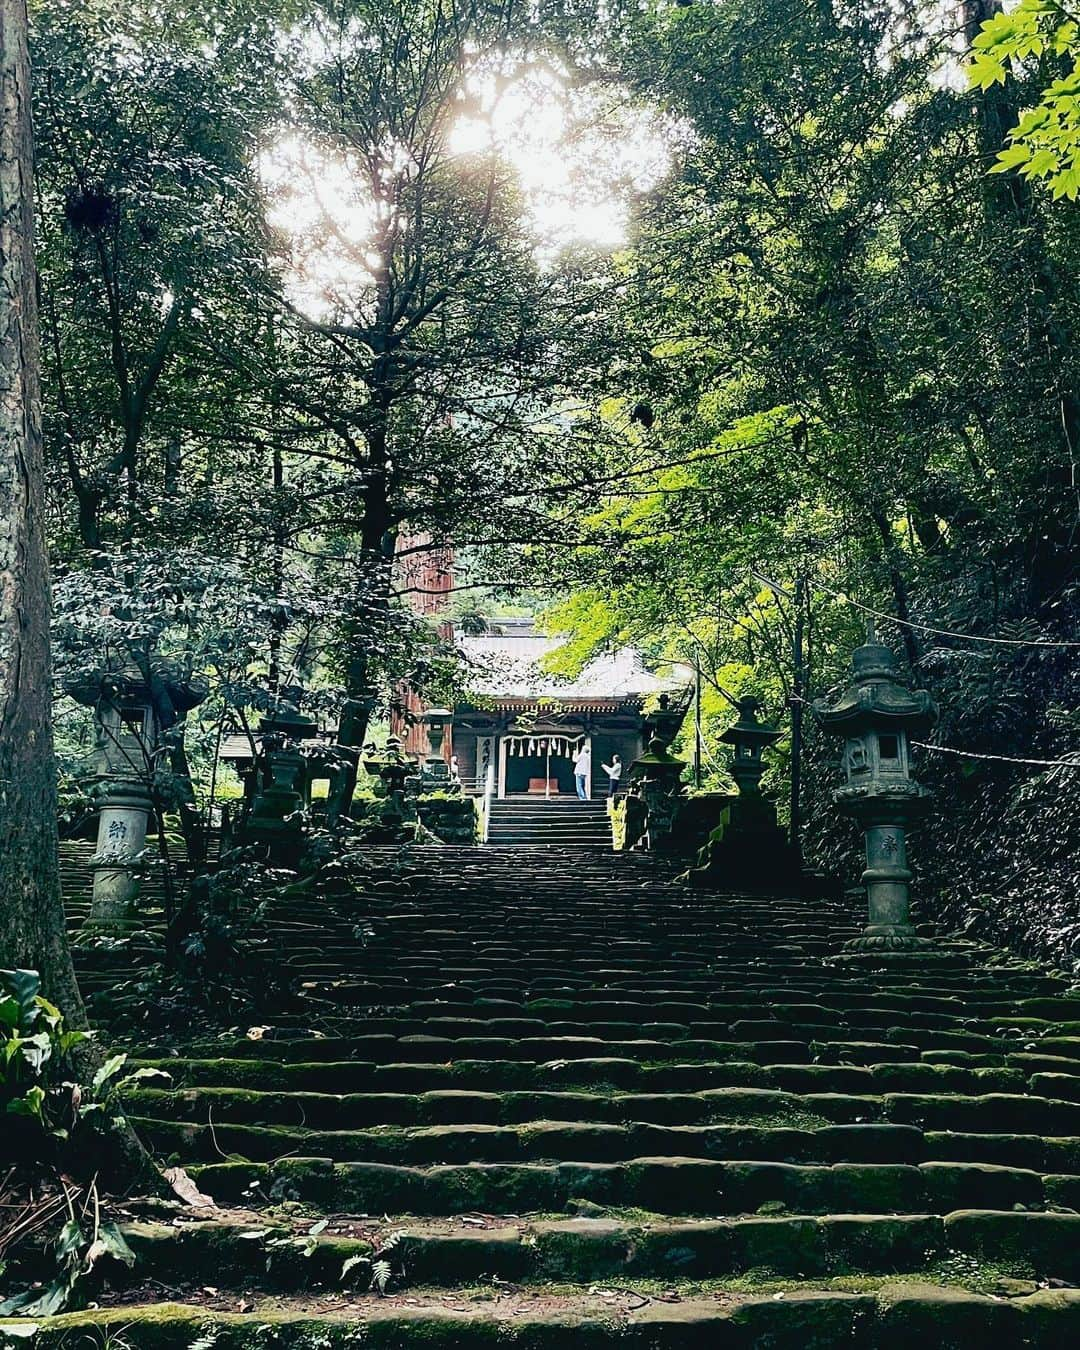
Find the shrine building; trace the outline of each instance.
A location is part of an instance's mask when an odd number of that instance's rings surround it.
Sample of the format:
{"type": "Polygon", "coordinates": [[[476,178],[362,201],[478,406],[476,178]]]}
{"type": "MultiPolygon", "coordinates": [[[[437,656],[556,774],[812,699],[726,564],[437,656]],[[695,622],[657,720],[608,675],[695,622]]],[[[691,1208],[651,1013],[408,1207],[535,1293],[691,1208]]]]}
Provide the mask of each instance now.
{"type": "Polygon", "coordinates": [[[608,777],[602,767],[617,751],[623,762],[623,787],[631,764],[644,750],[643,710],[646,703],[662,693],[682,693],[684,681],[659,678],[646,669],[639,653],[630,647],[595,657],[575,679],[560,678],[543,670],[544,658],[560,645],[560,639],[536,632],[533,618],[490,619],[487,630],[477,635],[458,634],[455,642],[465,661],[468,696],[455,706],[449,748],[456,759],[458,775],[466,791],[483,793],[490,769],[498,798],[521,796],[561,797],[575,795],[573,760],[583,742],[591,745],[591,787],[594,798],[608,794],[608,777]]]}

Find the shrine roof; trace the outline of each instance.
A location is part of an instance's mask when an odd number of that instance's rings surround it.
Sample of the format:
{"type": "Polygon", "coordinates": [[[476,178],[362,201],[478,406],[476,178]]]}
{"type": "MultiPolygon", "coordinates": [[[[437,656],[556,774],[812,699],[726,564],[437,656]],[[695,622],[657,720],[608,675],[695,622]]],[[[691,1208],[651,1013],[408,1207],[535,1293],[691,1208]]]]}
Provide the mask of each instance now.
{"type": "Polygon", "coordinates": [[[684,688],[686,680],[659,676],[648,670],[639,652],[631,646],[597,656],[574,678],[560,677],[542,669],[543,659],[561,645],[561,639],[536,632],[533,619],[517,618],[491,621],[489,630],[479,635],[457,635],[457,645],[469,668],[465,683],[472,694],[488,699],[511,700],[547,699],[576,703],[585,701],[638,702],[651,695],[684,688]]]}

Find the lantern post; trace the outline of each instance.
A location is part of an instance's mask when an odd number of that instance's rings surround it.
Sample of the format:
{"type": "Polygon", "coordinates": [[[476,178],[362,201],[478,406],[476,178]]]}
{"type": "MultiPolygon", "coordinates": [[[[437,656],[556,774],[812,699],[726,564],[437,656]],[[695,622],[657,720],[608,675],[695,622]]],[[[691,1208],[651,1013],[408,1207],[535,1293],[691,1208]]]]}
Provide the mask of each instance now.
{"type": "Polygon", "coordinates": [[[446,730],[453,717],[452,710],[444,708],[430,708],[422,715],[427,731],[429,746],[429,752],[424,761],[422,772],[422,787],[429,790],[449,789],[451,782],[450,768],[443,754],[443,744],[446,730]]]}
{"type": "Polygon", "coordinates": [[[173,664],[159,661],[148,674],[133,662],[92,671],[65,684],[66,693],[93,710],[96,732],[94,769],[101,800],[96,848],[90,862],[93,873],[93,890],[87,929],[104,933],[123,931],[137,922],[137,907],[152,801],[150,786],[164,733],[207,696],[205,680],[186,676],[173,664]]]}
{"type": "Polygon", "coordinates": [[[763,759],[763,751],[774,744],[782,734],[774,728],[758,720],[759,700],[752,696],[744,696],[738,700],[739,718],[719,739],[732,747],[732,757],[729,768],[742,797],[761,796],[760,782],[767,766],[763,759]]]}
{"type": "Polygon", "coordinates": [[[931,794],[911,776],[910,739],[926,734],[937,720],[938,709],[926,691],[910,691],[901,680],[893,650],[877,641],[871,624],[866,642],[852,653],[852,680],[834,704],[818,699],[813,710],[823,730],[844,737],[845,784],[836,790],[833,797],[842,812],[852,816],[864,831],[866,865],[861,878],[867,890],[868,921],[862,935],[846,945],[853,950],[901,950],[925,945],[916,933],[910,919],[910,885],[912,878],[907,859],[907,829],[927,808],[931,794]]]}
{"type": "Polygon", "coordinates": [[[245,826],[245,838],[265,849],[270,860],[286,866],[296,866],[303,848],[303,813],[306,803],[307,767],[301,747],[302,742],[312,740],[317,734],[317,725],[299,710],[295,703],[282,699],[273,713],[261,719],[259,729],[261,752],[258,785],[245,826]]]}

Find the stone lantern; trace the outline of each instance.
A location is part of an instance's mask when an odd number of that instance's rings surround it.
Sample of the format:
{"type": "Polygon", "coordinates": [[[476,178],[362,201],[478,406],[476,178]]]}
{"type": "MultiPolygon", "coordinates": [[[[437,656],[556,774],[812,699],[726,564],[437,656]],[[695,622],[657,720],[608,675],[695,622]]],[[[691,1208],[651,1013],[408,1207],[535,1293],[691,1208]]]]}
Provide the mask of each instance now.
{"type": "Polygon", "coordinates": [[[767,767],[762,754],[780,738],[781,733],[758,719],[759,701],[751,695],[737,700],[738,720],[719,738],[733,748],[729,768],[739,790],[736,795],[717,799],[724,804],[723,814],[698,853],[696,864],[681,877],[691,886],[721,889],[794,893],[805,887],[799,855],[777,823],[775,803],[762,792],[761,780],[767,767]]]}
{"type": "Polygon", "coordinates": [[[400,738],[391,734],[387,739],[385,749],[381,752],[368,753],[363,760],[365,770],[372,775],[377,775],[383,784],[385,805],[381,813],[382,824],[390,831],[392,837],[396,837],[408,827],[415,824],[415,809],[408,795],[409,784],[415,781],[416,766],[413,761],[403,750],[400,738]]]}
{"type": "Polygon", "coordinates": [[[451,710],[443,708],[431,708],[424,713],[423,720],[427,730],[429,745],[429,752],[423,765],[422,786],[429,790],[447,790],[451,784],[450,768],[443,756],[442,749],[446,730],[453,717],[451,710]]]}
{"type": "Polygon", "coordinates": [[[407,780],[413,775],[415,767],[412,760],[403,752],[401,739],[396,736],[390,736],[387,740],[385,752],[374,762],[375,770],[385,785],[389,797],[403,802],[407,780]]]}
{"type": "Polygon", "coordinates": [[[185,677],[175,665],[157,662],[148,675],[132,661],[118,667],[96,670],[66,683],[66,693],[93,710],[97,731],[93,774],[101,800],[96,850],[89,863],[93,871],[93,893],[87,929],[106,932],[123,931],[135,921],[142,863],[152,802],[150,784],[164,733],[207,696],[207,686],[201,679],[185,677]]]}
{"type": "Polygon", "coordinates": [[[741,796],[760,796],[760,782],[767,766],[763,760],[763,751],[774,744],[782,734],[774,728],[759,721],[757,715],[761,703],[751,695],[738,699],[739,718],[719,739],[734,748],[729,768],[741,796]]]}
{"type": "Polygon", "coordinates": [[[649,743],[647,752],[631,763],[629,771],[631,790],[626,802],[627,846],[662,852],[673,835],[676,816],[682,799],[681,780],[686,762],[670,754],[660,735],[654,735],[649,743]]]}
{"type": "Polygon", "coordinates": [[[656,709],[646,714],[643,719],[643,725],[649,747],[654,739],[659,741],[662,749],[667,750],[673,742],[685,716],[685,708],[672,708],[670,696],[666,693],[659,694],[656,709]]]}
{"type": "Polygon", "coordinates": [[[292,703],[283,701],[274,712],[260,720],[259,731],[261,752],[258,783],[244,830],[245,837],[256,844],[264,846],[270,859],[289,865],[298,861],[302,840],[307,770],[300,743],[315,738],[317,726],[292,703]]]}
{"type": "Polygon", "coordinates": [[[925,811],[931,794],[910,776],[910,738],[925,735],[937,721],[938,709],[926,691],[910,691],[901,681],[893,651],[877,641],[871,626],[866,643],[853,652],[851,682],[834,704],[816,701],[813,712],[824,730],[845,737],[843,764],[847,782],[833,794],[840,809],[854,818],[864,831],[866,868],[861,877],[867,889],[868,922],[862,936],[849,944],[854,950],[899,949],[921,945],[910,920],[910,871],[907,864],[906,831],[911,822],[925,811]]]}

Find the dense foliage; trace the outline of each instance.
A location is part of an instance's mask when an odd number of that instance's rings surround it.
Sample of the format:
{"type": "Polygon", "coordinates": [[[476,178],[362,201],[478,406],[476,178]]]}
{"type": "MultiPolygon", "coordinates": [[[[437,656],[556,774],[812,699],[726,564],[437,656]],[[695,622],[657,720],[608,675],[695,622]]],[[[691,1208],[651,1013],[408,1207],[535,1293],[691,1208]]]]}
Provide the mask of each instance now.
{"type": "MultiPolygon", "coordinates": [[[[1070,907],[1077,884],[1076,623],[1078,264],[1072,84],[1047,82],[1077,45],[1068,17],[1040,2],[1002,16],[968,5],[961,42],[936,6],[780,5],[777,0],[597,7],[464,0],[192,0],[168,5],[41,1],[35,15],[43,359],[61,679],[116,651],[205,680],[208,697],[175,733],[153,779],[162,810],[209,805],[222,733],[251,725],[285,688],[357,746],[407,683],[453,698],[453,654],[424,617],[408,559],[449,540],[458,548],[456,609],[473,625],[497,597],[541,602],[570,672],[603,647],[627,641],[703,677],[708,781],[723,782],[716,736],[732,718],[727,694],[757,692],[777,720],[837,683],[871,613],[946,710],[922,771],[941,804],[918,849],[926,903],[949,920],[1067,957],[1080,942],[1070,907]],[[635,208],[629,241],[606,251],[538,230],[521,169],[495,132],[500,99],[523,93],[560,104],[568,182],[583,202],[604,178],[635,208]],[[649,195],[633,169],[650,136],[664,140],[669,171],[649,195]],[[974,90],[963,87],[964,47],[975,41],[974,90]]],[[[807,718],[804,844],[810,857],[852,870],[853,831],[836,825],[827,795],[833,772],[807,718]]],[[[75,769],[84,725],[66,715],[65,767],[75,769]]],[[[771,778],[785,802],[791,747],[783,741],[771,778]]]]}
{"type": "MultiPolygon", "coordinates": [[[[897,619],[881,628],[945,708],[936,743],[919,768],[940,799],[918,851],[928,907],[952,920],[1071,958],[1080,936],[1073,909],[1077,859],[1076,642],[1077,248],[1078,218],[1011,177],[987,175],[1008,120],[999,88],[980,96],[953,89],[954,39],[931,11],[837,4],[796,8],[755,0],[736,6],[659,7],[626,28],[623,72],[691,131],[679,171],[644,211],[637,245],[626,261],[625,335],[611,412],[632,433],[641,473],[588,518],[593,538],[575,553],[572,594],[549,617],[568,637],[568,667],[605,644],[629,639],[700,669],[713,693],[705,712],[731,720],[719,691],[763,694],[775,719],[838,683],[868,615],[897,619]]],[[[836,747],[809,746],[807,854],[853,875],[855,831],[836,822],[828,798],[836,747]]]]}

